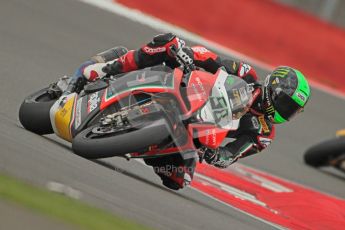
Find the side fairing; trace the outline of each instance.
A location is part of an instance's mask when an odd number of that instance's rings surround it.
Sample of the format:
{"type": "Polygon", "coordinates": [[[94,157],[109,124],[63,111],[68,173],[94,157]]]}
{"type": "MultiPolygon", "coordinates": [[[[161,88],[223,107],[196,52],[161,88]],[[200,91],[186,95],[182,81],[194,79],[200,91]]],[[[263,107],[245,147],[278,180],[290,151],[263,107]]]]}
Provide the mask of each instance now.
{"type": "Polygon", "coordinates": [[[61,98],[54,104],[50,110],[50,118],[53,129],[55,133],[55,134],[68,141],[72,141],[71,124],[72,120],[73,122],[75,112],[74,112],[76,104],[77,97],[78,97],[76,93],[72,93],[71,95],[65,96],[61,98]]]}
{"type": "Polygon", "coordinates": [[[75,135],[84,128],[87,124],[100,110],[101,98],[105,90],[101,91],[82,96],[81,97],[75,93],[73,93],[63,98],[58,100],[52,107],[50,111],[50,117],[53,129],[55,134],[66,140],[70,142],[75,135]]]}
{"type": "MultiPolygon", "coordinates": [[[[118,103],[123,99],[129,96],[133,92],[137,90],[143,92],[167,92],[174,88],[174,78],[172,72],[154,71],[145,69],[138,71],[134,71],[114,80],[109,81],[109,86],[103,90],[85,95],[77,98],[75,104],[75,113],[71,120],[70,127],[71,136],[73,137],[86,127],[93,123],[95,119],[97,120],[98,115],[109,108],[109,106],[116,103],[115,109],[117,110],[128,105],[128,103],[118,103]]],[[[113,111],[113,107],[109,110],[113,111]]],[[[135,101],[131,102],[135,104],[135,101]]]]}

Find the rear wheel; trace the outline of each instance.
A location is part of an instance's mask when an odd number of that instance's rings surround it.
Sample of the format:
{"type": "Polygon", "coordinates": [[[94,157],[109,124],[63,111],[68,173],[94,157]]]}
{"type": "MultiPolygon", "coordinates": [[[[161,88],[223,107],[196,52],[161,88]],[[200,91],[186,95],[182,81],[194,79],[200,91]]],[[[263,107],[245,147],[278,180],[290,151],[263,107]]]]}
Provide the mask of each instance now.
{"type": "Polygon", "coordinates": [[[345,154],[345,137],[340,137],[338,138],[333,139],[326,141],[325,141],[314,146],[307,150],[304,156],[304,161],[305,159],[306,164],[310,165],[314,167],[318,167],[325,166],[329,165],[331,161],[336,159],[340,157],[341,155],[345,154]]]}
{"type": "Polygon", "coordinates": [[[56,102],[57,98],[52,98],[52,95],[48,93],[48,87],[47,87],[27,97],[21,105],[19,111],[19,119],[24,128],[30,131],[40,135],[48,134],[53,133],[53,131],[50,120],[50,109],[55,102],[56,102]]]}
{"type": "Polygon", "coordinates": [[[118,156],[122,156],[128,153],[139,152],[148,148],[149,146],[159,144],[171,135],[169,128],[165,119],[161,119],[147,125],[143,125],[141,128],[135,129],[129,127],[116,130],[107,131],[98,125],[87,128],[75,136],[72,143],[73,150],[76,154],[85,158],[91,159],[104,158],[118,156]]]}

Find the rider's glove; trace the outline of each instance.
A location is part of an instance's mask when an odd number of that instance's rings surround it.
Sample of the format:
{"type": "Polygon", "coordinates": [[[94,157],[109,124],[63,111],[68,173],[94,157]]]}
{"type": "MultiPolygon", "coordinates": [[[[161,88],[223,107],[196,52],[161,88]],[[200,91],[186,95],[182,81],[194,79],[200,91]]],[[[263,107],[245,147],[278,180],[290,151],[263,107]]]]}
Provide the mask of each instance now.
{"type": "Polygon", "coordinates": [[[102,69],[103,72],[106,73],[106,76],[112,76],[122,73],[123,65],[119,62],[115,60],[115,61],[111,63],[107,63],[102,69]]]}
{"type": "Polygon", "coordinates": [[[232,153],[225,147],[220,147],[214,150],[212,149],[207,149],[205,153],[204,158],[207,163],[215,166],[221,168],[225,168],[227,167],[236,161],[236,159],[233,153],[232,153]]]}
{"type": "Polygon", "coordinates": [[[164,34],[160,34],[154,37],[152,42],[151,42],[147,45],[150,47],[156,48],[154,47],[162,47],[164,46],[167,52],[168,56],[175,58],[178,51],[185,47],[185,41],[177,37],[172,33],[166,33],[164,34]]]}

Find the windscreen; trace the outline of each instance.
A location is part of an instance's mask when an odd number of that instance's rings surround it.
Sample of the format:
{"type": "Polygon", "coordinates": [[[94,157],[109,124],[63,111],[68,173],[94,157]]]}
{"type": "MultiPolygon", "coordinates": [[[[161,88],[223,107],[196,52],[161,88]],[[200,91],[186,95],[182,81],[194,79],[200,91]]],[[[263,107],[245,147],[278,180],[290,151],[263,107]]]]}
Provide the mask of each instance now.
{"type": "Polygon", "coordinates": [[[204,122],[211,123],[215,124],[221,128],[228,129],[233,129],[233,121],[238,120],[248,111],[250,104],[252,100],[252,87],[243,80],[237,76],[229,75],[225,72],[221,72],[218,76],[208,101],[203,108],[199,111],[198,118],[204,122]]]}

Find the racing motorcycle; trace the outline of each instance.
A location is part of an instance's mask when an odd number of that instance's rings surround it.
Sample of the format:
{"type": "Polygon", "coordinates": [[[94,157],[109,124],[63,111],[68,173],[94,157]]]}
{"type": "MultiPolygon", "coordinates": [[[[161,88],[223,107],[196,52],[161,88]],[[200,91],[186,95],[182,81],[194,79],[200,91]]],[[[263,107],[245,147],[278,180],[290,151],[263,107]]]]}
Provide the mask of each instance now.
{"type": "Polygon", "coordinates": [[[219,147],[229,131],[238,129],[239,120],[247,111],[252,99],[253,86],[236,76],[230,75],[222,67],[214,74],[197,69],[191,65],[184,64],[174,70],[164,65],[151,67],[87,83],[80,92],[63,95],[62,93],[67,84],[68,78],[63,78],[49,86],[27,97],[20,107],[19,116],[20,121],[24,128],[40,135],[53,133],[65,140],[71,142],[74,153],[88,159],[103,158],[118,156],[128,158],[148,158],[164,156],[177,153],[184,155],[191,153],[204,153],[206,148],[215,149],[219,147]]]}
{"type": "Polygon", "coordinates": [[[344,172],[345,172],[345,129],[337,131],[335,138],[321,142],[309,148],[304,155],[304,159],[307,164],[314,167],[331,166],[344,172]]]}

